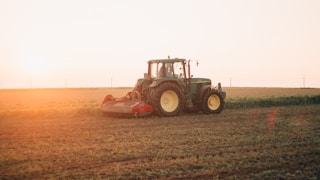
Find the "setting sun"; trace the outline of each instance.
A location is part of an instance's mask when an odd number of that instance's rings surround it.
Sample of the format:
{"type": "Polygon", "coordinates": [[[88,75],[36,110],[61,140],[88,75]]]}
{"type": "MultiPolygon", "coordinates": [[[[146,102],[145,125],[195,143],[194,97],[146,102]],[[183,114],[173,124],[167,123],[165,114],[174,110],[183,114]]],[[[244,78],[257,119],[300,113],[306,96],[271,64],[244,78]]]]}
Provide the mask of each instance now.
{"type": "Polygon", "coordinates": [[[40,58],[30,58],[32,59],[28,59],[25,63],[24,67],[26,72],[31,75],[34,76],[38,76],[43,75],[46,71],[46,66],[44,61],[40,58]]]}

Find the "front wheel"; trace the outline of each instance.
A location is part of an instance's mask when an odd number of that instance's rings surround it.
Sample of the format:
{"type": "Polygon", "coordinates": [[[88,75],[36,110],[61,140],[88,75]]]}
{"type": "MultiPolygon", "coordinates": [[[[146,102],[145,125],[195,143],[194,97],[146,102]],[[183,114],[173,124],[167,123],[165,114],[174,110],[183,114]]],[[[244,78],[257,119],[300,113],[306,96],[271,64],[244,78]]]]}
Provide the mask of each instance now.
{"type": "Polygon", "coordinates": [[[211,114],[215,114],[219,113],[223,110],[224,106],[224,100],[220,94],[219,92],[212,90],[210,91],[208,91],[204,94],[201,105],[201,111],[205,113],[211,114]]]}

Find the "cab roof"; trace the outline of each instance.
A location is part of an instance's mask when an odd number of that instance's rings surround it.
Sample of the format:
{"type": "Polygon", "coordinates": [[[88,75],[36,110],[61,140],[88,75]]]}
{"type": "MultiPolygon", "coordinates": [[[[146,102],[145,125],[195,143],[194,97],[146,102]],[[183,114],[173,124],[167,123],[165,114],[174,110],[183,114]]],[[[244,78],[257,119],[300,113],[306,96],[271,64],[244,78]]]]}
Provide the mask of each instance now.
{"type": "Polygon", "coordinates": [[[157,59],[149,60],[148,63],[165,63],[180,62],[185,62],[186,60],[187,59],[176,58],[174,59],[157,59]]]}

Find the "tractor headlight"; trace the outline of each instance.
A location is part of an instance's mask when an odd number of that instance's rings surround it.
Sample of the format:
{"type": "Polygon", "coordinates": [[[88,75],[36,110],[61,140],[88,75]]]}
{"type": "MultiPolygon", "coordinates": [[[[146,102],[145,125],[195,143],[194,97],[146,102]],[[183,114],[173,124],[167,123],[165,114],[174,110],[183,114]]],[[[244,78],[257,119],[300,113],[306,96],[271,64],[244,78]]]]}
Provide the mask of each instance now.
{"type": "Polygon", "coordinates": [[[150,87],[154,87],[158,84],[157,80],[155,80],[151,83],[150,87]]]}
{"type": "Polygon", "coordinates": [[[157,84],[157,80],[154,80],[151,85],[156,85],[157,84]]]}

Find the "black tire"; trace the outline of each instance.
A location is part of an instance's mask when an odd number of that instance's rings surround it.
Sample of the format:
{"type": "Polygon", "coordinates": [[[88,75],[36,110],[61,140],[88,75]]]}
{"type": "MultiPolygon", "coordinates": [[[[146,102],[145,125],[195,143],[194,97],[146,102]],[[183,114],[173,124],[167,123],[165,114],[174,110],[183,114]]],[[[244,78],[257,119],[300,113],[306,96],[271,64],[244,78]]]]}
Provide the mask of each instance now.
{"type": "Polygon", "coordinates": [[[180,88],[176,83],[170,82],[165,82],[153,88],[151,88],[150,95],[149,100],[150,98],[150,103],[153,107],[154,109],[154,113],[161,116],[174,116],[178,115],[182,113],[184,108],[184,100],[180,88]]]}
{"type": "Polygon", "coordinates": [[[204,95],[201,104],[201,110],[203,113],[212,114],[216,114],[220,113],[223,109],[224,107],[224,103],[225,103],[223,98],[220,94],[220,93],[214,90],[208,90],[204,95]]]}

